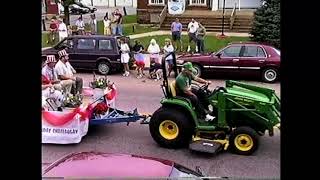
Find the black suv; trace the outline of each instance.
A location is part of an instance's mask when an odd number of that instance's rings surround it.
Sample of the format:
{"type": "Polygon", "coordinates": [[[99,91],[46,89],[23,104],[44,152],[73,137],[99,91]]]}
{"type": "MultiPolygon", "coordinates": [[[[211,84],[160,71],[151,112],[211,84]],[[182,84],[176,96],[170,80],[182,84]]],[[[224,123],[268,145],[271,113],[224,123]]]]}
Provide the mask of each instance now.
{"type": "MultiPolygon", "coordinates": [[[[99,73],[105,75],[111,72],[117,72],[123,69],[120,60],[121,53],[119,47],[119,39],[123,37],[119,36],[115,36],[93,35],[88,36],[80,35],[73,36],[69,36],[51,48],[46,49],[42,51],[42,60],[46,60],[46,55],[55,55],[58,59],[58,51],[59,51],[65,48],[69,55],[69,60],[73,67],[77,69],[98,70],[99,73]]],[[[124,37],[129,44],[130,41],[128,37],[124,37]]]]}

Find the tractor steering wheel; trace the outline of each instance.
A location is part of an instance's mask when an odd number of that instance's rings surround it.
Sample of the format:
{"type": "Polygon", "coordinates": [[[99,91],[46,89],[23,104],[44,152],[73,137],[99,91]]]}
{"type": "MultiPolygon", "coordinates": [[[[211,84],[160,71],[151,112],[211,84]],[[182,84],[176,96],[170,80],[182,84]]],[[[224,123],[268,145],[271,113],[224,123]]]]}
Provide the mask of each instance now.
{"type": "Polygon", "coordinates": [[[217,86],[213,91],[212,94],[214,94],[220,91],[222,91],[226,93],[227,92],[226,88],[217,86]]]}

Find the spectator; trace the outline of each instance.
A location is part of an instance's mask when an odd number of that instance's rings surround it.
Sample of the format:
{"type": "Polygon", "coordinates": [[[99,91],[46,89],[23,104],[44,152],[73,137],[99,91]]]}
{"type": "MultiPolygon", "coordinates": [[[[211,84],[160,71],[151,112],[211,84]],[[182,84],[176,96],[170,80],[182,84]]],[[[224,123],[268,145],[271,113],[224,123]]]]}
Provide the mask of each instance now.
{"type": "Polygon", "coordinates": [[[43,82],[46,84],[52,84],[53,88],[57,90],[62,90],[66,93],[71,93],[72,81],[68,80],[64,80],[60,81],[58,78],[58,76],[54,69],[55,69],[56,61],[55,57],[54,55],[51,55],[47,56],[47,59],[44,64],[42,70],[43,82]]]}
{"type": "Polygon", "coordinates": [[[129,52],[130,54],[130,49],[128,44],[127,44],[123,38],[121,38],[120,43],[121,59],[121,63],[123,64],[125,72],[124,72],[123,76],[129,76],[130,72],[129,71],[129,67],[128,65],[130,57],[129,52]]]}
{"type": "Polygon", "coordinates": [[[174,43],[173,46],[175,46],[175,49],[178,50],[178,46],[176,45],[176,41],[180,42],[179,43],[179,47],[180,46],[179,50],[182,51],[182,42],[181,38],[182,28],[182,24],[180,23],[178,18],[176,18],[175,23],[174,21],[171,25],[172,39],[174,43]]]}
{"type": "MultiPolygon", "coordinates": [[[[190,49],[190,44],[192,41],[196,44],[197,43],[196,32],[199,27],[198,22],[197,22],[192,18],[191,22],[188,25],[188,37],[189,35],[188,47],[187,51],[190,52],[191,48],[190,49]]],[[[197,52],[197,48],[196,46],[196,50],[197,52]]]]}
{"type": "Polygon", "coordinates": [[[97,21],[95,15],[96,14],[91,14],[90,18],[91,16],[91,18],[89,22],[90,27],[91,31],[92,36],[93,35],[97,34],[97,21]]]}
{"type": "Polygon", "coordinates": [[[196,33],[197,37],[197,42],[198,52],[200,53],[204,53],[204,39],[206,34],[206,30],[204,26],[203,25],[199,23],[199,28],[198,28],[196,33]]]}
{"type": "Polygon", "coordinates": [[[77,30],[79,35],[84,35],[85,33],[85,24],[82,18],[82,14],[78,19],[75,24],[77,26],[77,30]]]}
{"type": "Polygon", "coordinates": [[[149,74],[151,78],[154,78],[154,76],[153,76],[157,70],[161,68],[161,63],[159,55],[160,51],[160,48],[155,39],[153,39],[150,41],[150,45],[149,45],[147,50],[150,55],[150,65],[149,74]]]}
{"type": "MultiPolygon", "coordinates": [[[[168,38],[166,39],[165,40],[165,45],[163,49],[164,52],[164,56],[168,55],[169,53],[174,52],[174,47],[173,47],[170,39],[168,38]]],[[[165,58],[168,72],[168,76],[169,78],[173,67],[173,57],[174,56],[170,55],[169,56],[165,58]]]]}
{"type": "Polygon", "coordinates": [[[73,76],[76,72],[68,60],[69,60],[69,56],[65,50],[62,50],[58,52],[59,58],[59,62],[56,64],[55,69],[57,75],[60,80],[68,80],[72,82],[72,87],[71,92],[73,95],[80,94],[82,93],[83,83],[83,82],[82,78],[73,76]]]}
{"type": "Polygon", "coordinates": [[[68,37],[68,30],[66,25],[61,18],[60,20],[59,18],[59,24],[58,28],[59,34],[59,41],[61,41],[65,38],[68,37]]]}
{"type": "Polygon", "coordinates": [[[54,43],[56,35],[58,28],[58,26],[54,19],[51,19],[51,22],[49,27],[49,31],[47,39],[47,44],[52,43],[54,43]]]}
{"type": "Polygon", "coordinates": [[[113,12],[114,19],[114,23],[115,21],[116,27],[115,26],[114,30],[113,34],[120,35],[122,36],[123,35],[122,28],[123,15],[120,13],[119,9],[116,9],[114,13],[113,12]]]}
{"type": "Polygon", "coordinates": [[[104,18],[104,22],[103,20],[104,24],[104,35],[111,35],[111,31],[112,33],[111,28],[111,22],[112,24],[110,17],[109,19],[107,13],[105,17],[104,18]]]}
{"type": "Polygon", "coordinates": [[[135,61],[137,66],[138,76],[137,78],[141,78],[144,74],[144,66],[145,68],[144,55],[142,53],[144,49],[144,48],[137,39],[136,41],[135,39],[135,44],[133,48],[134,56],[135,61]]]}

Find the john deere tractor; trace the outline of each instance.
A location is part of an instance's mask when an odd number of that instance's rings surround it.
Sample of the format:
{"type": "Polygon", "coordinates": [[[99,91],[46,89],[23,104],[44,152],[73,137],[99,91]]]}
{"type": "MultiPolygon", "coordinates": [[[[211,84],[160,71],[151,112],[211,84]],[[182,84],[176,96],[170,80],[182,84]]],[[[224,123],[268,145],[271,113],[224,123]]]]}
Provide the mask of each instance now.
{"type": "MultiPolygon", "coordinates": [[[[165,97],[161,101],[162,106],[154,112],[150,120],[149,125],[150,132],[153,138],[160,146],[168,148],[176,148],[189,147],[191,150],[209,153],[216,153],[222,150],[229,150],[236,154],[245,155],[250,155],[256,151],[259,146],[259,136],[263,136],[267,130],[271,137],[274,133],[274,127],[280,128],[280,99],[276,95],[274,90],[255,86],[235,81],[227,80],[225,87],[217,87],[213,90],[209,90],[207,85],[202,86],[194,85],[192,88],[205,94],[206,99],[203,103],[212,115],[216,117],[214,121],[207,121],[197,118],[197,113],[195,108],[187,98],[177,96],[176,93],[175,81],[168,82],[165,64],[165,56],[162,60],[163,81],[162,88],[165,97]]],[[[175,77],[177,75],[177,69],[174,52],[173,57],[175,77]]]]}

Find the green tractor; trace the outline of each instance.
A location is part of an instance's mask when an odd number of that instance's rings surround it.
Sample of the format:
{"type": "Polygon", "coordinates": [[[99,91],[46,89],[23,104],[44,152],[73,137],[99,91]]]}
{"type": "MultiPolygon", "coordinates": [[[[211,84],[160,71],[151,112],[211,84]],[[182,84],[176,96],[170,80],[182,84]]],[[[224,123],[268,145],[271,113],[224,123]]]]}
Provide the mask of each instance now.
{"type": "MultiPolygon", "coordinates": [[[[152,138],[161,146],[167,148],[176,148],[189,147],[191,150],[209,153],[216,153],[222,150],[229,150],[234,153],[242,155],[250,155],[256,151],[259,145],[259,137],[265,134],[267,129],[270,136],[273,136],[275,126],[280,129],[280,100],[274,90],[255,86],[235,81],[227,80],[225,87],[217,87],[213,90],[209,90],[207,85],[202,86],[194,85],[191,89],[201,91],[206,94],[206,104],[205,105],[216,118],[212,121],[205,121],[197,118],[197,113],[190,100],[182,97],[176,96],[175,81],[169,83],[166,75],[165,56],[162,60],[163,81],[162,88],[165,97],[161,101],[162,106],[154,112],[150,119],[149,128],[152,138]]],[[[172,53],[173,57],[175,77],[177,76],[177,69],[175,55],[176,54],[172,53]]]]}

